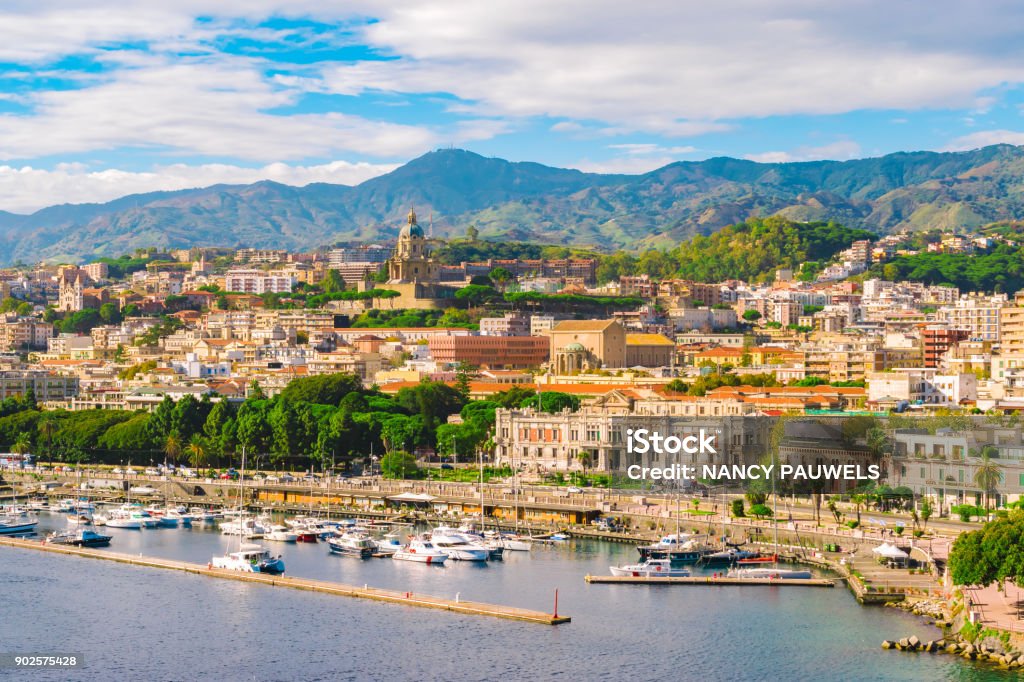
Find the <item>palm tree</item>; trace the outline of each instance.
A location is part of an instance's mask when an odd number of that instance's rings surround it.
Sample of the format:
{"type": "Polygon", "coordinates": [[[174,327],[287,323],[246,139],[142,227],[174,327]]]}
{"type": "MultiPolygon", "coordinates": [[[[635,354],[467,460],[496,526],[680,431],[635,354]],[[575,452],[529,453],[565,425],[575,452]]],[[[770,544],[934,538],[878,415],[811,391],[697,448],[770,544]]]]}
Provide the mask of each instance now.
{"type": "Polygon", "coordinates": [[[44,419],[38,423],[38,431],[44,445],[45,451],[52,461],[52,447],[53,439],[57,431],[57,424],[55,420],[51,419],[44,419]]]}
{"type": "Polygon", "coordinates": [[[176,435],[172,434],[167,436],[164,446],[164,452],[168,459],[169,459],[173,462],[180,456],[182,451],[180,439],[176,435]]]}
{"type": "Polygon", "coordinates": [[[855,505],[857,517],[857,525],[860,526],[861,520],[861,508],[868,501],[868,496],[864,492],[850,495],[851,502],[855,505]]]}
{"type": "Polygon", "coordinates": [[[985,494],[985,509],[989,509],[991,494],[995,492],[998,485],[1003,479],[1003,474],[1001,466],[991,458],[999,453],[997,449],[990,445],[983,447],[979,455],[981,461],[977,466],[974,477],[974,482],[985,494]]]}
{"type": "Polygon", "coordinates": [[[23,455],[31,451],[32,446],[31,443],[31,438],[27,432],[21,432],[12,446],[12,452],[23,455]]]}
{"type": "Polygon", "coordinates": [[[202,442],[198,436],[194,436],[187,448],[189,461],[193,468],[198,469],[206,465],[208,460],[206,449],[202,442]]]}
{"type": "Polygon", "coordinates": [[[583,470],[583,476],[585,479],[587,470],[592,464],[592,453],[587,450],[581,450],[576,456],[576,458],[579,462],[583,470]]]}

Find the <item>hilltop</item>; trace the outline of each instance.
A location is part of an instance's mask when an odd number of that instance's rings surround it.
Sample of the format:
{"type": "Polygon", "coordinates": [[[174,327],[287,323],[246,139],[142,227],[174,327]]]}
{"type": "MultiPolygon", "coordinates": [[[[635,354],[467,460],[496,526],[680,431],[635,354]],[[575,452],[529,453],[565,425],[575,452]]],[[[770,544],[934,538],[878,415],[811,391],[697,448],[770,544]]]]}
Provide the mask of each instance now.
{"type": "Polygon", "coordinates": [[[1024,147],[999,145],[966,152],[912,152],[844,162],[761,163],[724,157],[695,162],[678,162],[642,175],[595,174],[525,162],[511,162],[452,148],[430,152],[391,172],[355,186],[316,184],[294,187],[266,181],[244,186],[220,185],[200,189],[132,195],[103,204],[59,205],[26,216],[0,212],[0,261],[81,260],[126,253],[138,247],[212,245],[309,249],[340,241],[393,239],[412,205],[438,238],[461,235],[474,224],[483,236],[599,249],[673,247],[683,240],[755,217],[777,215],[796,221],[835,221],[848,227],[883,233],[899,229],[946,229],[975,226],[1024,218],[1024,147]]]}

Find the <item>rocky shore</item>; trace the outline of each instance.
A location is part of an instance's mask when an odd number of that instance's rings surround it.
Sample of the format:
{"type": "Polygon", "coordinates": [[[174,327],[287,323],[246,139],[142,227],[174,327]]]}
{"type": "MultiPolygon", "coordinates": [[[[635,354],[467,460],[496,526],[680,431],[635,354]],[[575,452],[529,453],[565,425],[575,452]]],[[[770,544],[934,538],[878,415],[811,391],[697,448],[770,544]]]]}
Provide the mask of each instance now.
{"type": "Polygon", "coordinates": [[[929,623],[944,629],[947,633],[942,639],[923,641],[915,636],[894,640],[884,640],[880,646],[884,649],[912,652],[942,653],[961,657],[965,659],[985,662],[1006,669],[1024,668],[1024,653],[1014,650],[995,637],[985,637],[981,642],[972,642],[950,631],[954,625],[953,620],[948,617],[944,605],[937,601],[919,601],[889,604],[894,608],[898,608],[927,619],[929,623]]]}

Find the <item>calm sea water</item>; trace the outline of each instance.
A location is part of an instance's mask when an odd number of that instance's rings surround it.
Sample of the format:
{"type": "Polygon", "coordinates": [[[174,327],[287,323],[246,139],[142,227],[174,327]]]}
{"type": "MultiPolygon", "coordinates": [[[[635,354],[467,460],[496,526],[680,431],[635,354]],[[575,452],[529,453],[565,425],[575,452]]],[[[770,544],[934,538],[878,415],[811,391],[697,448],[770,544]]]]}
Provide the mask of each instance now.
{"type": "MultiPolygon", "coordinates": [[[[859,606],[846,589],[622,586],[584,584],[585,574],[607,574],[609,564],[632,563],[638,556],[633,546],[583,541],[507,555],[506,561],[482,565],[450,563],[444,567],[330,556],[326,545],[264,543],[283,554],[290,574],[551,611],[555,587],[559,589],[559,611],[573,617],[572,624],[554,627],[467,616],[240,583],[98,561],[0,547],[0,653],[52,651],[84,654],[86,666],[74,671],[0,671],[0,678],[43,680],[482,680],[508,679],[621,680],[806,680],[990,680],[1008,676],[951,657],[882,651],[880,641],[915,634],[924,639],[937,638],[937,630],[897,610],[859,606]]],[[[233,542],[214,531],[180,529],[108,530],[115,537],[110,549],[205,563],[233,542]]],[[[44,526],[61,526],[60,517],[43,515],[44,526]]]]}

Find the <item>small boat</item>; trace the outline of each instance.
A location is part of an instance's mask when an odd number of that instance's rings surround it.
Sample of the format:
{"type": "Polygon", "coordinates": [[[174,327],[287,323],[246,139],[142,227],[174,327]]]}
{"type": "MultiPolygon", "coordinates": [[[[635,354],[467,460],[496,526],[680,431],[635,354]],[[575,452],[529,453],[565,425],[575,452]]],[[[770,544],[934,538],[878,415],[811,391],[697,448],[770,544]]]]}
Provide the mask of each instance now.
{"type": "Polygon", "coordinates": [[[685,568],[673,568],[669,559],[649,559],[638,564],[622,566],[621,567],[611,566],[610,569],[613,576],[648,577],[686,577],[690,576],[690,571],[685,568]]]}
{"type": "Polygon", "coordinates": [[[376,549],[376,545],[368,536],[361,534],[351,533],[347,533],[340,536],[331,537],[327,540],[331,553],[357,557],[360,558],[371,558],[376,549]]]}
{"type": "Polygon", "coordinates": [[[701,560],[704,565],[732,565],[742,560],[749,559],[756,556],[755,552],[744,550],[740,550],[734,547],[728,547],[727,549],[707,554],[701,560]]]}
{"type": "Polygon", "coordinates": [[[33,533],[38,523],[38,519],[25,515],[10,515],[0,516],[0,535],[9,535],[33,533]]]}
{"type": "Polygon", "coordinates": [[[555,542],[562,542],[570,540],[571,536],[565,533],[558,532],[553,534],[549,536],[549,539],[555,542]]]}
{"type": "Polygon", "coordinates": [[[638,547],[641,559],[669,559],[675,565],[696,563],[708,554],[713,552],[701,538],[706,536],[697,537],[686,533],[676,533],[676,534],[664,536],[656,543],[649,545],[638,547]]]}
{"type": "Polygon", "coordinates": [[[423,539],[413,539],[408,545],[400,549],[393,554],[393,560],[418,562],[428,564],[441,565],[450,557],[447,553],[434,546],[430,541],[423,539]]]}
{"type": "Polygon", "coordinates": [[[277,524],[270,527],[269,532],[265,534],[264,538],[271,541],[286,542],[296,542],[298,538],[298,533],[290,530],[284,525],[277,524]]]}
{"type": "Polygon", "coordinates": [[[273,557],[267,549],[257,544],[243,544],[239,551],[226,553],[222,556],[213,557],[211,563],[212,568],[224,569],[256,573],[279,574],[284,572],[285,566],[281,557],[273,557]]]}
{"type": "Polygon", "coordinates": [[[726,575],[731,578],[746,579],[809,579],[813,577],[809,570],[797,569],[788,569],[764,566],[762,567],[742,568],[732,569],[726,575]]]}
{"type": "Polygon", "coordinates": [[[313,531],[305,529],[295,529],[296,537],[296,542],[311,543],[318,543],[318,534],[313,531]]]}
{"type": "Polygon", "coordinates": [[[100,547],[109,546],[111,540],[111,536],[102,535],[87,527],[78,529],[52,533],[44,540],[48,544],[54,544],[85,547],[100,547]]]}
{"type": "Polygon", "coordinates": [[[392,556],[402,549],[403,546],[399,534],[394,533],[390,533],[379,539],[373,540],[377,553],[392,556]]]}
{"type": "Polygon", "coordinates": [[[269,530],[256,519],[250,518],[239,518],[239,519],[223,522],[220,526],[221,534],[226,535],[240,535],[245,538],[250,539],[262,538],[269,530]]]}
{"type": "Polygon", "coordinates": [[[778,555],[774,554],[769,555],[761,555],[736,561],[738,565],[755,565],[777,563],[778,561],[778,555]]]}

